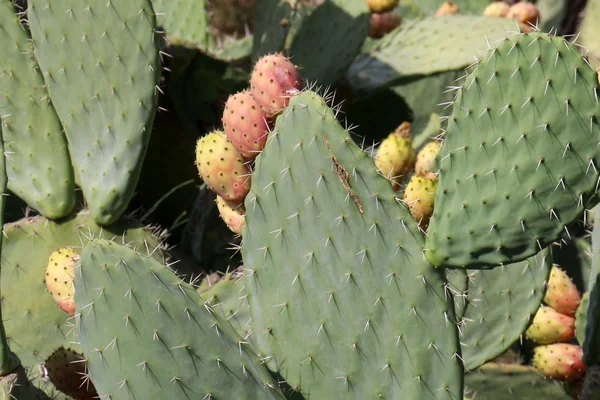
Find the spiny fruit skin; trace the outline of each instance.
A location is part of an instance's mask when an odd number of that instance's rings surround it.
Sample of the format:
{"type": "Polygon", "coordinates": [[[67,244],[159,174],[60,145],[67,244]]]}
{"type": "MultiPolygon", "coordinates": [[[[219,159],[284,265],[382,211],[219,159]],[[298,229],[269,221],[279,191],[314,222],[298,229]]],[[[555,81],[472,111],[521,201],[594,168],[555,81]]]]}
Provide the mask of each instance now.
{"type": "Polygon", "coordinates": [[[409,173],[414,161],[414,155],[413,142],[410,136],[410,123],[404,121],[400,126],[385,139],[381,143],[377,151],[375,159],[375,164],[380,173],[392,182],[393,189],[398,190],[400,186],[399,182],[409,173]]]}
{"type": "Polygon", "coordinates": [[[568,276],[565,271],[554,265],[551,270],[550,277],[548,281],[548,287],[543,300],[544,302],[558,312],[567,316],[574,317],[578,306],[581,301],[581,296],[576,286],[568,276]]]}
{"type": "Polygon", "coordinates": [[[44,364],[48,377],[57,389],[77,400],[89,400],[99,398],[92,381],[84,378],[87,371],[87,362],[82,356],[73,350],[60,347],[50,355],[44,364]]]}
{"type": "Polygon", "coordinates": [[[434,210],[434,201],[438,183],[438,179],[430,179],[423,177],[413,175],[410,180],[405,189],[403,201],[408,206],[412,216],[418,222],[421,229],[425,230],[427,227],[434,210]]]}
{"type": "Polygon", "coordinates": [[[484,10],[483,15],[493,17],[506,17],[510,8],[509,4],[503,1],[496,1],[488,5],[484,10]]]}
{"type": "Polygon", "coordinates": [[[245,213],[243,205],[236,205],[226,201],[220,196],[217,195],[215,202],[219,211],[220,216],[225,223],[232,232],[239,234],[241,234],[243,227],[245,223],[245,213]]]}
{"type": "Polygon", "coordinates": [[[235,204],[240,204],[243,200],[249,191],[251,182],[250,173],[245,160],[222,131],[217,131],[212,132],[198,140],[196,148],[196,164],[201,177],[208,187],[223,198],[235,204]]]}
{"type": "Polygon", "coordinates": [[[367,0],[367,4],[371,13],[381,13],[393,10],[399,4],[399,0],[367,0]]]}
{"type": "Polygon", "coordinates": [[[415,174],[424,177],[431,179],[435,179],[436,175],[432,169],[432,165],[434,161],[442,146],[441,142],[436,140],[427,143],[418,153],[416,157],[415,166],[415,174]]]}
{"type": "Polygon", "coordinates": [[[531,26],[536,26],[539,22],[540,17],[539,12],[535,5],[531,3],[527,2],[520,2],[511,6],[506,15],[506,18],[515,19],[519,24],[519,26],[523,32],[531,32],[534,28],[531,26]]]}
{"type": "Polygon", "coordinates": [[[268,118],[272,118],[281,112],[288,105],[290,96],[301,89],[303,81],[295,65],[287,58],[281,54],[277,53],[263,56],[256,62],[250,81],[251,92],[254,98],[268,118]]]}
{"type": "Polygon", "coordinates": [[[557,312],[553,308],[545,306],[540,306],[530,326],[526,332],[526,336],[530,339],[539,344],[549,344],[569,341],[574,337],[575,331],[575,319],[557,312]]]}
{"type": "Polygon", "coordinates": [[[386,13],[373,13],[370,15],[369,36],[373,38],[380,38],[397,28],[401,22],[401,17],[395,13],[390,12],[386,13]]]}
{"type": "Polygon", "coordinates": [[[457,4],[453,2],[447,1],[440,6],[436,12],[435,16],[442,16],[458,14],[459,12],[459,8],[457,4]]]}
{"type": "Polygon", "coordinates": [[[533,366],[539,370],[547,377],[559,380],[574,380],[582,377],[585,372],[585,366],[583,360],[583,352],[581,347],[576,345],[559,343],[534,347],[533,366]]]}
{"type": "Polygon", "coordinates": [[[269,130],[265,114],[261,109],[249,90],[246,90],[232,95],[227,100],[223,114],[222,121],[226,136],[242,155],[249,159],[254,159],[265,146],[269,130]]]}
{"type": "Polygon", "coordinates": [[[74,282],[74,272],[75,264],[79,259],[78,254],[71,248],[61,248],[50,255],[46,271],[45,281],[48,292],[53,296],[54,300],[59,307],[70,316],[73,316],[75,312],[74,291],[73,280],[74,282]]]}

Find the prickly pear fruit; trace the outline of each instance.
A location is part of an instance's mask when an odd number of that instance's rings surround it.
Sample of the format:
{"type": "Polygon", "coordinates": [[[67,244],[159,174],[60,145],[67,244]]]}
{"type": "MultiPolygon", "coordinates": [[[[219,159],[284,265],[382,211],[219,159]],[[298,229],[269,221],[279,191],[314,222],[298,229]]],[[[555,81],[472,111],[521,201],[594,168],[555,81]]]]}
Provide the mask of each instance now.
{"type": "Polygon", "coordinates": [[[432,179],[436,178],[436,174],[432,169],[432,165],[438,153],[441,148],[441,142],[437,141],[431,141],[426,144],[418,153],[416,157],[415,166],[415,174],[432,179]]]}
{"type": "Polygon", "coordinates": [[[220,216],[232,232],[239,234],[241,234],[245,221],[245,213],[242,205],[236,205],[226,201],[220,196],[217,195],[215,202],[219,211],[220,216]]]}
{"type": "Polygon", "coordinates": [[[497,17],[506,17],[510,8],[509,4],[503,1],[495,1],[490,4],[484,9],[483,14],[484,16],[497,17]]]}
{"type": "Polygon", "coordinates": [[[370,14],[369,36],[373,38],[381,38],[386,34],[392,31],[400,25],[401,21],[401,17],[395,13],[390,12],[386,13],[374,13],[370,14]]]}
{"type": "Polygon", "coordinates": [[[399,3],[399,0],[367,0],[367,4],[369,9],[371,13],[381,13],[385,12],[390,11],[397,7],[399,3]]]}
{"type": "Polygon", "coordinates": [[[301,89],[303,81],[296,67],[290,60],[281,54],[277,53],[263,56],[257,61],[250,80],[250,85],[252,94],[256,101],[260,106],[267,117],[272,118],[281,112],[288,105],[290,96],[301,89]]]}
{"type": "Polygon", "coordinates": [[[585,366],[583,360],[583,352],[581,347],[576,345],[558,343],[560,344],[554,344],[538,346],[534,349],[533,366],[542,372],[545,376],[559,380],[573,380],[581,377],[585,372],[585,366]]]}
{"type": "Polygon", "coordinates": [[[227,137],[240,153],[243,156],[249,159],[254,159],[264,147],[266,143],[268,132],[268,126],[265,115],[249,90],[246,90],[229,96],[224,109],[222,120],[224,131],[227,137]]]}
{"type": "Polygon", "coordinates": [[[406,187],[403,200],[408,207],[414,219],[418,222],[421,229],[425,230],[427,227],[434,210],[434,203],[438,180],[413,175],[406,187]]]}
{"type": "Polygon", "coordinates": [[[574,317],[578,306],[581,300],[581,296],[576,286],[565,272],[557,266],[552,266],[547,290],[543,299],[544,302],[558,312],[567,316],[574,317]]]}
{"type": "Polygon", "coordinates": [[[50,255],[48,264],[46,270],[46,287],[49,293],[53,296],[54,300],[59,307],[70,316],[73,316],[75,312],[74,293],[74,288],[73,284],[74,278],[74,270],[75,264],[79,259],[78,254],[71,248],[63,248],[54,252],[50,255]]]}
{"type": "Polygon", "coordinates": [[[222,131],[216,130],[198,140],[196,148],[196,164],[201,177],[208,187],[223,198],[235,204],[240,204],[243,200],[249,191],[251,181],[249,168],[247,166],[244,159],[222,131]]]}
{"type": "Polygon", "coordinates": [[[442,16],[458,14],[459,12],[459,8],[457,4],[453,2],[449,1],[447,1],[440,6],[436,12],[435,16],[442,16]]]}
{"type": "Polygon", "coordinates": [[[526,331],[526,336],[530,339],[539,344],[549,344],[569,341],[574,337],[575,331],[575,319],[557,312],[553,308],[545,306],[540,306],[534,317],[532,323],[526,331]]]}
{"type": "Polygon", "coordinates": [[[77,400],[89,400],[98,398],[98,395],[91,380],[86,379],[87,369],[87,361],[79,354],[71,350],[60,347],[50,355],[44,364],[48,377],[57,389],[77,400]]]}
{"type": "Polygon", "coordinates": [[[412,140],[410,136],[410,123],[404,121],[400,126],[385,139],[381,143],[376,154],[375,160],[375,164],[380,173],[385,177],[392,182],[393,189],[398,191],[402,179],[407,175],[411,168],[414,160],[414,150],[412,146],[412,140]]]}
{"type": "Polygon", "coordinates": [[[539,22],[540,17],[539,12],[535,5],[531,3],[527,2],[518,2],[511,6],[506,15],[506,18],[515,19],[519,24],[520,29],[524,32],[530,32],[533,30],[533,26],[537,26],[539,22]]]}

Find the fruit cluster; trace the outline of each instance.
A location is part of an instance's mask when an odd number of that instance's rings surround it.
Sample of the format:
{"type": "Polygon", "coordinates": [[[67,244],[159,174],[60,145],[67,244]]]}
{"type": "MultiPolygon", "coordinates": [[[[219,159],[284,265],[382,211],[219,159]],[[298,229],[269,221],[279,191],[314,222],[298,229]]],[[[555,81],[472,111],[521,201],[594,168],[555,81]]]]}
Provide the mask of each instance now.
{"type": "Polygon", "coordinates": [[[216,202],[221,216],[229,228],[235,233],[241,234],[245,219],[244,200],[250,189],[251,181],[252,162],[265,146],[271,128],[275,118],[288,104],[290,96],[301,89],[303,81],[296,67],[290,60],[281,54],[270,54],[260,58],[256,63],[250,81],[251,88],[231,95],[226,102],[222,118],[223,130],[215,130],[198,140],[196,148],[196,164],[200,176],[207,186],[217,194],[216,202]]]}

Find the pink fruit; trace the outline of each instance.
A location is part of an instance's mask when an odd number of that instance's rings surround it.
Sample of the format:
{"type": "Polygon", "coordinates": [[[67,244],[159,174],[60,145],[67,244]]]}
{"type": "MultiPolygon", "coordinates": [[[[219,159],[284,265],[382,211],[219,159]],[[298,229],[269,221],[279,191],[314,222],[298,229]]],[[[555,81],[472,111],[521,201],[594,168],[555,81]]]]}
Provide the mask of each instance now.
{"type": "Polygon", "coordinates": [[[264,147],[266,143],[268,132],[268,126],[265,115],[249,90],[245,90],[229,97],[226,103],[222,119],[225,135],[243,156],[249,159],[254,159],[264,147]]]}
{"type": "Polygon", "coordinates": [[[219,211],[220,216],[225,223],[232,232],[239,234],[241,234],[245,221],[245,213],[243,205],[236,205],[226,201],[221,197],[217,195],[215,202],[219,211]]]}
{"type": "Polygon", "coordinates": [[[250,80],[251,91],[254,98],[268,118],[272,118],[282,111],[288,104],[290,96],[297,92],[302,86],[303,81],[297,69],[291,61],[280,53],[263,56],[257,61],[250,80]]]}
{"type": "Polygon", "coordinates": [[[45,281],[48,292],[52,295],[54,300],[59,307],[70,316],[73,316],[75,312],[74,291],[73,281],[75,276],[74,273],[75,264],[79,259],[78,254],[71,248],[63,248],[54,252],[50,255],[46,271],[45,281]]]}
{"type": "Polygon", "coordinates": [[[401,21],[401,17],[394,13],[388,12],[390,13],[373,13],[370,15],[369,36],[373,38],[381,38],[386,34],[392,31],[400,25],[401,21]]]}
{"type": "Polygon", "coordinates": [[[241,204],[249,191],[251,181],[249,169],[245,163],[246,161],[227,138],[222,131],[214,131],[198,140],[196,148],[196,163],[200,176],[209,188],[225,199],[236,204],[241,204]]]}
{"type": "Polygon", "coordinates": [[[71,350],[60,347],[45,361],[44,366],[47,372],[47,376],[57,389],[75,399],[84,400],[98,399],[98,395],[93,384],[89,379],[84,379],[87,372],[87,362],[81,355],[71,350]]]}
{"type": "Polygon", "coordinates": [[[574,317],[578,306],[581,300],[580,294],[576,286],[564,271],[554,265],[551,270],[550,277],[548,283],[548,287],[543,300],[544,302],[558,312],[562,314],[574,317]]]}
{"type": "Polygon", "coordinates": [[[585,372],[585,366],[583,360],[583,352],[581,347],[576,345],[562,344],[554,344],[539,346],[534,349],[533,366],[542,372],[546,376],[554,379],[563,380],[573,380],[582,377],[585,372]]]}
{"type": "Polygon", "coordinates": [[[559,313],[550,307],[544,306],[540,306],[530,326],[525,333],[527,337],[537,343],[542,344],[549,344],[569,341],[574,337],[575,331],[575,322],[574,318],[559,313]]]}

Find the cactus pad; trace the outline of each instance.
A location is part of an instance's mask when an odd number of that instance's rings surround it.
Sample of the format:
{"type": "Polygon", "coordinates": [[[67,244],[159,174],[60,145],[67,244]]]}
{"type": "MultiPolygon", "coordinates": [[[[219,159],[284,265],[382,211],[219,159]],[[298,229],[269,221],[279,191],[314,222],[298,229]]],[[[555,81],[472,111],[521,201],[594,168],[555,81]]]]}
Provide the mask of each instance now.
{"type": "Polygon", "coordinates": [[[33,55],[33,47],[26,31],[21,25],[11,1],[2,1],[0,5],[0,45],[5,51],[0,60],[0,108],[2,112],[2,134],[5,145],[6,156],[6,172],[9,179],[8,188],[39,212],[49,218],[60,218],[70,213],[75,203],[74,176],[66,140],[60,122],[52,105],[43,79],[33,55]]]}
{"type": "Polygon", "coordinates": [[[257,158],[251,191],[245,201],[247,213],[243,236],[242,254],[248,275],[246,283],[252,315],[253,337],[260,353],[272,369],[277,369],[292,388],[312,398],[359,398],[456,399],[462,394],[462,367],[458,355],[458,335],[451,296],[445,295],[445,278],[425,261],[422,254],[423,238],[409,212],[398,203],[389,182],[378,174],[372,158],[357,147],[335,118],[334,113],[320,96],[309,91],[292,97],[288,106],[279,117],[265,149],[257,158]]]}
{"type": "Polygon", "coordinates": [[[113,1],[109,0],[92,0],[82,3],[77,0],[31,0],[29,5],[28,14],[36,54],[51,97],[68,139],[70,152],[73,158],[90,211],[95,221],[104,225],[115,222],[126,208],[134,193],[145,154],[157,105],[156,86],[160,77],[159,39],[155,32],[155,17],[150,0],[113,1]]]}
{"type": "Polygon", "coordinates": [[[81,254],[81,267],[76,271],[75,286],[75,298],[79,318],[77,330],[93,382],[100,397],[153,399],[178,398],[205,398],[274,399],[283,397],[267,370],[227,322],[219,318],[204,301],[191,285],[185,283],[163,265],[125,246],[107,240],[96,240],[87,244],[81,254]]]}
{"type": "Polygon", "coordinates": [[[79,251],[83,243],[94,237],[116,238],[144,250],[149,249],[158,260],[163,260],[163,252],[157,249],[159,242],[150,231],[132,224],[128,226],[123,223],[102,228],[93,222],[88,212],[83,211],[78,214],[57,222],[40,217],[27,218],[4,226],[4,232],[1,279],[2,304],[8,341],[12,348],[19,356],[24,366],[30,370],[31,378],[34,384],[45,389],[49,395],[56,395],[52,385],[41,380],[38,366],[60,346],[70,347],[75,351],[81,351],[76,339],[72,321],[67,314],[60,309],[46,289],[45,280],[45,269],[51,254],[62,247],[71,246],[79,251]]]}
{"type": "Polygon", "coordinates": [[[401,78],[413,75],[422,75],[464,68],[473,62],[473,57],[477,52],[486,47],[486,39],[493,41],[504,37],[507,30],[515,30],[516,26],[513,20],[476,16],[447,16],[443,17],[431,17],[402,25],[382,39],[370,52],[360,56],[353,62],[346,76],[354,89],[359,92],[369,92],[394,85],[401,78]]]}
{"type": "Polygon", "coordinates": [[[536,33],[511,35],[502,41],[475,67],[458,93],[447,129],[446,140],[440,153],[440,181],[436,197],[436,209],[429,226],[426,257],[435,265],[475,268],[487,268],[527,259],[564,234],[569,234],[567,226],[592,204],[591,197],[597,188],[598,176],[597,161],[600,138],[597,75],[579,53],[578,49],[562,38],[536,33]]]}
{"type": "Polygon", "coordinates": [[[552,258],[549,250],[545,250],[527,260],[491,270],[467,270],[469,275],[468,292],[469,296],[467,305],[463,315],[464,326],[461,330],[462,356],[467,370],[472,370],[505,352],[514,342],[518,341],[521,335],[526,329],[541,304],[545,291],[545,285],[549,276],[552,264],[552,258]]]}

